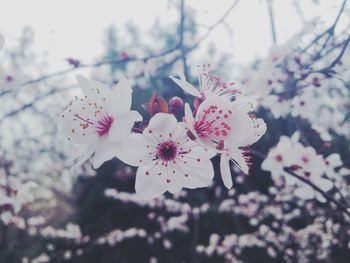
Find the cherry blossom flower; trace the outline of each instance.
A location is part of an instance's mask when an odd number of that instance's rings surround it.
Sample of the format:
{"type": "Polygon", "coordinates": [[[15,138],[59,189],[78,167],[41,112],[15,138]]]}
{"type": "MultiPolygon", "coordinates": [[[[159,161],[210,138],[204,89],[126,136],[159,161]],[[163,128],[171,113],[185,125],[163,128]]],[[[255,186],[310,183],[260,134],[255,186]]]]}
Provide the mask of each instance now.
{"type": "Polygon", "coordinates": [[[227,98],[231,100],[239,91],[234,87],[235,83],[232,82],[230,83],[223,82],[219,76],[214,76],[212,71],[210,65],[204,65],[200,66],[201,72],[199,75],[199,89],[196,88],[185,79],[185,75],[182,73],[179,74],[179,78],[177,78],[170,76],[171,79],[186,92],[191,95],[203,100],[212,96],[222,96],[227,98]]]}
{"type": "Polygon", "coordinates": [[[262,119],[258,119],[248,114],[253,105],[249,100],[239,100],[232,102],[220,97],[211,97],[203,102],[198,108],[195,118],[188,103],[185,106],[185,121],[188,129],[187,133],[191,139],[196,141],[204,147],[221,154],[221,175],[225,185],[228,189],[232,187],[232,180],[228,161],[232,160],[244,173],[249,174],[249,158],[246,154],[244,147],[249,146],[259,140],[261,136],[265,134],[266,130],[266,125],[262,119]]]}
{"type": "Polygon", "coordinates": [[[132,90],[128,80],[123,77],[116,86],[112,90],[97,82],[89,80],[81,76],[77,76],[78,83],[84,93],[84,98],[78,99],[75,103],[71,103],[70,107],[59,117],[58,126],[59,132],[70,142],[79,146],[78,151],[73,159],[78,159],[76,166],[82,165],[94,152],[93,161],[93,167],[98,168],[104,162],[113,158],[120,148],[124,140],[130,135],[132,127],[136,121],[142,121],[142,117],[137,111],[130,111],[132,90]]]}
{"type": "Polygon", "coordinates": [[[158,113],[150,120],[148,127],[143,132],[143,134],[132,134],[129,139],[125,144],[124,149],[118,153],[118,158],[124,162],[130,165],[139,167],[137,171],[135,188],[136,192],[140,197],[148,199],[156,197],[167,191],[172,193],[176,193],[180,191],[182,187],[189,188],[205,187],[210,184],[214,174],[213,167],[210,159],[215,154],[206,150],[188,138],[185,127],[182,123],[178,123],[172,114],[158,113]]]}

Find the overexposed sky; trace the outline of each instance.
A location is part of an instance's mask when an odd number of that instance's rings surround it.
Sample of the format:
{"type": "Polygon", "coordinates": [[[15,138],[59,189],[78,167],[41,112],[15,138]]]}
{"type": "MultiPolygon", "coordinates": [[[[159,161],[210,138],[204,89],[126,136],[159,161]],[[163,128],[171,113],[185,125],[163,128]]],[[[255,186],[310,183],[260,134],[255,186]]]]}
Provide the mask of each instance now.
{"type": "MultiPolygon", "coordinates": [[[[113,24],[120,29],[127,21],[131,21],[142,29],[145,33],[153,25],[155,17],[160,17],[160,21],[165,24],[178,21],[178,13],[173,5],[167,0],[76,0],[2,0],[0,11],[0,31],[6,38],[6,45],[12,46],[20,34],[22,27],[31,26],[35,32],[35,40],[34,49],[40,52],[47,51],[50,64],[57,65],[57,68],[64,66],[63,60],[68,57],[82,58],[87,63],[100,55],[103,50],[103,35],[107,27],[113,24]]],[[[221,48],[233,54],[233,59],[237,62],[247,63],[258,55],[264,55],[271,44],[271,34],[266,0],[241,0],[235,9],[226,20],[226,23],[232,27],[233,31],[231,37],[222,25],[216,28],[205,43],[214,42],[221,48]]],[[[284,42],[297,31],[301,29],[302,23],[293,4],[294,0],[273,0],[278,42],[284,42]]],[[[197,10],[198,24],[209,26],[221,17],[234,0],[187,0],[186,5],[197,10]]],[[[314,4],[315,0],[301,0],[305,19],[310,20],[318,15],[329,24],[333,21],[342,0],[321,0],[319,5],[314,4]]],[[[204,33],[206,27],[201,27],[204,33]]]]}

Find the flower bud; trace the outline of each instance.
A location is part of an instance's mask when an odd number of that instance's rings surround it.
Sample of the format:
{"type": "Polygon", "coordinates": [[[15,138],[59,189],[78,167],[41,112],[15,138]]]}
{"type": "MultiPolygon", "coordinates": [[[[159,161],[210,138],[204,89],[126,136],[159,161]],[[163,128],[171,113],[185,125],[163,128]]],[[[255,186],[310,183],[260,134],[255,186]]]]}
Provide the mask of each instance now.
{"type": "Polygon", "coordinates": [[[169,107],[170,113],[176,115],[182,112],[184,105],[184,104],[183,100],[179,97],[175,96],[176,97],[171,98],[169,102],[169,107]]]}
{"type": "Polygon", "coordinates": [[[167,113],[169,112],[168,105],[166,101],[163,97],[159,96],[158,97],[156,93],[154,93],[150,99],[149,102],[144,105],[145,107],[143,108],[146,108],[151,116],[154,116],[155,114],[160,112],[167,113]]]}

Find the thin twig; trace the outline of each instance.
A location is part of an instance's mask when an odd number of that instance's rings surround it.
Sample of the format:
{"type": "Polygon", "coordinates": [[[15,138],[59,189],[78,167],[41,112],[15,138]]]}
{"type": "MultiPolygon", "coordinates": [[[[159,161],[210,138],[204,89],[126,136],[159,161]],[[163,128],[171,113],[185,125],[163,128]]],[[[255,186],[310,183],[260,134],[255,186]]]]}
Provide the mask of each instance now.
{"type": "Polygon", "coordinates": [[[325,192],[320,188],[316,185],[314,184],[310,181],[301,176],[297,175],[292,169],[293,168],[284,168],[284,171],[301,181],[308,185],[321,194],[324,198],[330,202],[332,202],[337,205],[338,208],[340,209],[349,216],[350,216],[349,208],[344,205],[325,192]]]}
{"type": "Polygon", "coordinates": [[[179,32],[180,38],[179,43],[179,47],[181,52],[181,56],[182,60],[183,68],[186,79],[188,78],[188,72],[187,68],[186,55],[184,43],[185,22],[185,5],[184,0],[181,0],[180,7],[180,19],[179,32]]]}
{"type": "Polygon", "coordinates": [[[267,0],[269,16],[270,20],[271,33],[273,44],[275,44],[277,43],[277,39],[275,25],[274,18],[273,7],[272,0],[267,0]]]}

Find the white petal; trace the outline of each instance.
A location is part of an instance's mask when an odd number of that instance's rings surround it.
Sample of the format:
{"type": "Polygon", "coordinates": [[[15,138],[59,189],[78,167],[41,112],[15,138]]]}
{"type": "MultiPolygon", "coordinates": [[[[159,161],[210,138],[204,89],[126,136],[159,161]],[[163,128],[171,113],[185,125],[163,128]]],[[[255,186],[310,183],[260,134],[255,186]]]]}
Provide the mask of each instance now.
{"type": "Polygon", "coordinates": [[[315,184],[321,188],[322,190],[326,192],[332,189],[334,185],[333,182],[327,179],[323,178],[319,178],[316,182],[315,180],[315,184]]]}
{"type": "Polygon", "coordinates": [[[81,75],[77,75],[76,78],[80,87],[82,90],[85,96],[87,96],[87,99],[91,100],[95,102],[100,106],[104,106],[106,102],[106,101],[110,96],[111,91],[107,86],[100,82],[94,80],[90,80],[81,75]]]}
{"type": "Polygon", "coordinates": [[[241,97],[237,97],[235,101],[233,103],[237,108],[246,113],[252,112],[256,107],[257,105],[258,97],[256,96],[239,96],[241,97]]]}
{"type": "Polygon", "coordinates": [[[73,165],[71,169],[74,170],[81,166],[83,163],[87,161],[94,152],[96,147],[96,143],[88,145],[85,145],[87,146],[81,148],[81,149],[79,157],[78,155],[75,156],[78,156],[77,160],[77,162],[73,165]]]}
{"type": "Polygon", "coordinates": [[[245,174],[248,174],[249,172],[249,167],[244,158],[242,152],[238,149],[234,149],[229,152],[230,157],[237,167],[241,169],[245,174]]]}
{"type": "Polygon", "coordinates": [[[167,189],[167,183],[165,174],[159,175],[162,167],[159,162],[157,166],[155,160],[139,167],[136,175],[135,190],[139,197],[146,199],[150,199],[159,196],[164,193],[167,189]]]}
{"type": "Polygon", "coordinates": [[[241,147],[253,144],[258,140],[266,133],[267,127],[263,119],[255,119],[250,117],[245,113],[236,109],[233,114],[234,120],[233,118],[233,123],[232,132],[230,136],[230,144],[236,145],[237,147],[241,147]]]}
{"type": "Polygon", "coordinates": [[[113,88],[109,98],[107,98],[107,105],[108,109],[112,112],[117,112],[121,113],[129,111],[131,106],[132,100],[132,90],[130,82],[124,77],[120,77],[118,84],[113,88]]]}
{"type": "Polygon", "coordinates": [[[194,136],[196,133],[194,129],[195,120],[193,116],[193,113],[191,109],[189,104],[187,102],[185,105],[185,115],[184,119],[186,124],[186,127],[191,131],[194,136]]]}
{"type": "Polygon", "coordinates": [[[309,186],[305,184],[298,186],[297,188],[294,193],[295,193],[296,196],[302,199],[309,200],[309,199],[313,199],[315,196],[315,191],[309,186]]]}
{"type": "Polygon", "coordinates": [[[120,150],[120,144],[111,142],[108,138],[105,138],[100,140],[96,147],[95,152],[93,159],[93,168],[96,169],[100,167],[103,163],[113,158],[117,155],[118,150],[120,150]]]}
{"type": "Polygon", "coordinates": [[[227,154],[222,154],[220,160],[220,169],[221,175],[223,182],[226,187],[226,188],[230,189],[233,185],[233,183],[230,168],[229,161],[231,160],[225,155],[227,154]]]}
{"type": "Polygon", "coordinates": [[[137,166],[145,164],[151,160],[153,156],[154,155],[149,155],[149,152],[153,149],[151,148],[147,148],[147,146],[143,135],[134,133],[125,141],[121,147],[121,149],[116,153],[118,158],[125,163],[132,166],[137,166]]]}
{"type": "Polygon", "coordinates": [[[131,134],[131,130],[135,122],[142,121],[142,116],[136,111],[129,111],[122,114],[123,115],[118,115],[114,120],[112,125],[108,133],[108,137],[109,137],[111,141],[119,141],[124,140],[131,134]]]}
{"type": "Polygon", "coordinates": [[[176,165],[174,165],[176,171],[176,175],[175,180],[179,182],[183,187],[192,189],[200,187],[205,187],[211,184],[214,175],[214,171],[212,163],[209,159],[205,154],[204,150],[200,150],[197,152],[193,152],[187,156],[185,154],[183,158],[178,158],[176,161],[176,165]],[[199,163],[197,159],[200,159],[199,163]]]}
{"type": "Polygon", "coordinates": [[[171,76],[170,75],[170,79],[171,79],[186,92],[191,95],[197,97],[201,96],[200,95],[200,93],[198,89],[197,89],[192,85],[188,82],[187,82],[183,73],[179,73],[180,79],[175,78],[171,76]]]}
{"type": "Polygon", "coordinates": [[[329,165],[334,168],[341,166],[342,166],[342,162],[339,154],[338,153],[334,153],[330,155],[325,159],[329,162],[329,165]]]}
{"type": "Polygon", "coordinates": [[[156,113],[151,119],[147,127],[144,131],[143,134],[146,136],[157,136],[157,140],[161,140],[161,137],[166,136],[167,136],[175,130],[176,130],[178,124],[176,119],[174,115],[165,113],[156,113]]]}

